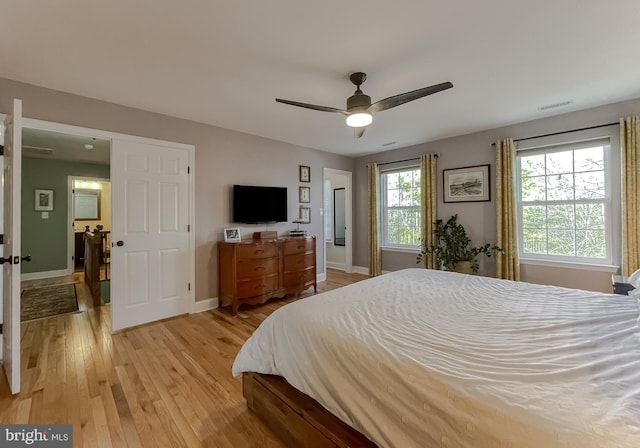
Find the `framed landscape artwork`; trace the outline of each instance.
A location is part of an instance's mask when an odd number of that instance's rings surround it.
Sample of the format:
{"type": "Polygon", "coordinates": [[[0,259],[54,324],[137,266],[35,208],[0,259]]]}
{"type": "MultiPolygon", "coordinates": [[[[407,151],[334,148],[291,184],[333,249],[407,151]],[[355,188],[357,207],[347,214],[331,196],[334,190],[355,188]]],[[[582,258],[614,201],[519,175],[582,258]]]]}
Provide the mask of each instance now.
{"type": "Polygon", "coordinates": [[[480,165],[475,166],[443,170],[443,183],[444,203],[457,202],[479,202],[491,200],[490,191],[490,165],[480,165]]]}

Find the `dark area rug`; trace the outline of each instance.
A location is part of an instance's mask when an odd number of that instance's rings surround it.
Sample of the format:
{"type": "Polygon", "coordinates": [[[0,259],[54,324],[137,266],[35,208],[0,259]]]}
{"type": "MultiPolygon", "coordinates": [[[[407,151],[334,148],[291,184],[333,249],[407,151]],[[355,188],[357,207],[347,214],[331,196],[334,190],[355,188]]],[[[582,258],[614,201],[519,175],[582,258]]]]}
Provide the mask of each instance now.
{"type": "Polygon", "coordinates": [[[78,311],[78,305],[76,291],[74,283],[64,284],[30,288],[23,290],[21,294],[21,321],[26,321],[70,313],[78,311]]]}

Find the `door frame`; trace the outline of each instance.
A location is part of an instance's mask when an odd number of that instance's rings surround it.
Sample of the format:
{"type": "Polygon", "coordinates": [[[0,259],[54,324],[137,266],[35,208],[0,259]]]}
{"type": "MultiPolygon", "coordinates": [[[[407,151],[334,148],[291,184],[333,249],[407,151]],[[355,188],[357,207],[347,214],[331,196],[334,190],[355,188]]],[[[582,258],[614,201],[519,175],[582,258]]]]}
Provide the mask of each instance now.
{"type": "MultiPolygon", "coordinates": [[[[116,139],[186,150],[189,156],[190,175],[188,181],[188,201],[190,230],[188,241],[189,264],[188,269],[188,281],[195,286],[195,170],[195,145],[166,141],[120,133],[77,126],[29,118],[22,118],[22,128],[28,128],[62,133],[73,134],[85,137],[93,137],[111,140],[116,139]]],[[[190,288],[188,293],[189,309],[195,310],[195,288],[190,288]]],[[[112,161],[114,148],[111,144],[110,161],[111,170],[113,166],[112,161]]],[[[114,219],[113,200],[112,201],[111,218],[114,219]]],[[[118,280],[111,278],[112,283],[118,280]]]]}
{"type": "MultiPolygon", "coordinates": [[[[324,184],[327,174],[331,174],[344,176],[346,178],[345,195],[345,224],[346,228],[345,235],[345,273],[353,273],[353,221],[352,217],[353,213],[352,206],[352,183],[353,173],[348,171],[324,167],[323,170],[323,181],[322,185],[323,197],[323,204],[325,204],[324,196],[325,192],[324,184]]],[[[324,223],[323,226],[322,239],[324,246],[323,252],[324,256],[325,276],[326,274],[326,244],[324,232],[324,223]]]]}

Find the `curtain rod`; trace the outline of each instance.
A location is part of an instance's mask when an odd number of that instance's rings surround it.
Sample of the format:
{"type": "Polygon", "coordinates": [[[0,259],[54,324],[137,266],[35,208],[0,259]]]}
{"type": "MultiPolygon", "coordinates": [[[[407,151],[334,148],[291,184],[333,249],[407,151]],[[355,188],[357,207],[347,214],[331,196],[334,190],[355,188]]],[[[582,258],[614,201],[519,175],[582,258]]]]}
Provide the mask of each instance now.
{"type": "MultiPolygon", "coordinates": [[[[400,163],[409,161],[420,160],[420,157],[416,157],[412,158],[406,159],[396,161],[380,163],[378,163],[378,166],[386,165],[391,164],[400,163]]],[[[440,154],[434,154],[436,158],[439,158],[440,154]]]]}
{"type": "MultiPolygon", "coordinates": [[[[613,122],[615,123],[610,123],[598,125],[576,129],[563,131],[535,136],[527,137],[518,139],[514,139],[514,142],[516,142],[540,138],[565,134],[575,132],[593,129],[612,126],[615,125],[619,125],[619,122],[613,122]]],[[[495,142],[490,145],[495,147],[495,142]]]]}

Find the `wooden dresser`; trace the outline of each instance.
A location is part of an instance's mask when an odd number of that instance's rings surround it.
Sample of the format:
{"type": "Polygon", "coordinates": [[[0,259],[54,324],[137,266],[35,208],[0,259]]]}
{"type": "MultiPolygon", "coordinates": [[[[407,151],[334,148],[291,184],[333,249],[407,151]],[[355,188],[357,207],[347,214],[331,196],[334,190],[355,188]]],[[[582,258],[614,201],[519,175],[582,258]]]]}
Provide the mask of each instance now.
{"type": "Polygon", "coordinates": [[[299,294],[311,286],[317,291],[316,274],[316,237],[290,237],[285,238],[262,240],[250,240],[238,242],[218,242],[218,271],[219,299],[222,306],[231,305],[231,311],[234,316],[240,305],[264,303],[272,297],[283,297],[288,294],[299,294]]]}

